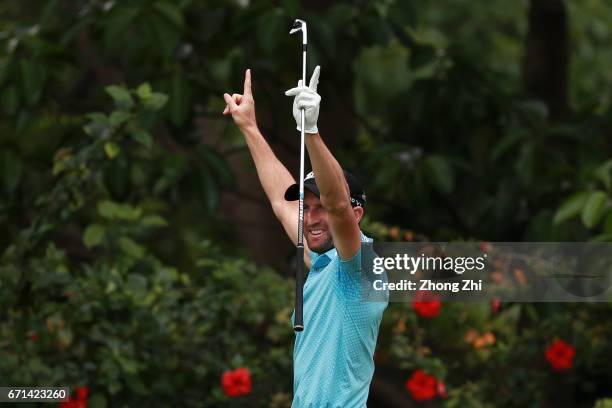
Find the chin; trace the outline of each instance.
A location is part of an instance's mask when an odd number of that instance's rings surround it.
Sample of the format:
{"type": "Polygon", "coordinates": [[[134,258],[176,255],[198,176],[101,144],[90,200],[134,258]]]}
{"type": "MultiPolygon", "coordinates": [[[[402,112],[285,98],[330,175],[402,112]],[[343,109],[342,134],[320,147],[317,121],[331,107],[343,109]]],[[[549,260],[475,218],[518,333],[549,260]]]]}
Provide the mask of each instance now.
{"type": "Polygon", "coordinates": [[[324,241],[322,240],[317,240],[317,241],[316,245],[311,239],[306,239],[306,241],[310,250],[315,252],[319,254],[325,253],[326,252],[334,247],[332,238],[331,237],[327,237],[324,241]]]}

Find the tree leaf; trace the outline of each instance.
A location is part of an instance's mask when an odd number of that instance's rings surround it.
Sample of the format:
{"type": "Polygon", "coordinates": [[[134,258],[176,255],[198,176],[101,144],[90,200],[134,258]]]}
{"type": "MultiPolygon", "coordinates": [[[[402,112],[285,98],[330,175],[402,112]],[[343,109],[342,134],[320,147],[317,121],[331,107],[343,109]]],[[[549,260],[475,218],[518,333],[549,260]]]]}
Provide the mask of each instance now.
{"type": "Polygon", "coordinates": [[[150,97],[152,94],[152,89],[150,84],[146,82],[138,86],[136,92],[139,98],[143,101],[150,97]]]}
{"type": "Polygon", "coordinates": [[[105,227],[99,224],[90,224],[86,229],[83,235],[83,241],[86,247],[89,248],[98,245],[102,243],[105,235],[106,229],[105,227]]]}
{"type": "Polygon", "coordinates": [[[612,160],[608,160],[597,168],[595,171],[595,175],[605,186],[606,190],[610,191],[612,184],[611,169],[612,171],[612,160]]]}
{"type": "Polygon", "coordinates": [[[122,204],[118,203],[108,200],[104,200],[99,202],[97,208],[100,215],[105,218],[110,219],[120,219],[128,221],[134,221],[139,219],[142,213],[142,209],[138,207],[134,207],[127,204],[122,204]]]}
{"type": "Polygon", "coordinates": [[[157,227],[157,226],[161,227],[169,225],[168,224],[168,222],[162,217],[158,215],[149,215],[142,218],[141,223],[146,226],[152,226],[157,227]]]}
{"type": "Polygon", "coordinates": [[[130,118],[130,114],[128,112],[122,111],[113,111],[110,117],[110,122],[111,126],[117,127],[124,123],[130,118]]]}
{"type": "Polygon", "coordinates": [[[104,148],[106,154],[108,158],[112,160],[113,159],[120,153],[120,149],[119,146],[112,142],[109,142],[105,143],[104,148]]]}
{"type": "Polygon", "coordinates": [[[581,192],[573,195],[567,198],[561,205],[558,209],[554,217],[553,222],[556,226],[557,225],[579,214],[583,208],[585,203],[588,196],[588,192],[581,192]]]}
{"type": "Polygon", "coordinates": [[[124,236],[119,238],[118,244],[122,251],[128,255],[136,259],[141,259],[145,252],[145,248],[138,244],[130,238],[124,236]]]}
{"type": "Polygon", "coordinates": [[[109,120],[108,116],[103,113],[99,112],[94,112],[86,114],[86,117],[92,121],[97,122],[101,122],[102,124],[106,124],[110,123],[109,120]]]}
{"type": "Polygon", "coordinates": [[[128,90],[121,86],[113,85],[105,87],[105,91],[111,96],[114,101],[117,108],[123,110],[127,110],[131,109],[134,103],[133,99],[128,90]]]}
{"type": "Polygon", "coordinates": [[[104,200],[100,202],[99,202],[97,206],[98,213],[103,217],[109,219],[114,219],[117,211],[117,204],[109,200],[104,200]]]}
{"type": "Polygon", "coordinates": [[[152,93],[148,98],[142,101],[144,106],[145,110],[153,111],[157,111],[163,108],[166,104],[168,100],[168,95],[161,93],[152,93]]]}
{"type": "Polygon", "coordinates": [[[117,218],[128,221],[135,221],[139,219],[142,214],[142,209],[138,207],[134,207],[128,204],[116,204],[116,209],[115,214],[117,218]]]}
{"type": "Polygon", "coordinates": [[[87,134],[91,136],[95,139],[103,138],[108,138],[110,135],[110,123],[98,121],[91,121],[83,127],[83,131],[87,134]]]}
{"type": "Polygon", "coordinates": [[[605,205],[608,199],[607,193],[600,191],[596,191],[591,193],[587,199],[581,214],[583,223],[587,228],[591,228],[595,226],[599,221],[604,213],[605,205]]]}
{"type": "Polygon", "coordinates": [[[130,135],[135,141],[149,149],[152,147],[152,138],[150,134],[150,133],[145,130],[140,128],[137,128],[130,131],[130,135]]]}

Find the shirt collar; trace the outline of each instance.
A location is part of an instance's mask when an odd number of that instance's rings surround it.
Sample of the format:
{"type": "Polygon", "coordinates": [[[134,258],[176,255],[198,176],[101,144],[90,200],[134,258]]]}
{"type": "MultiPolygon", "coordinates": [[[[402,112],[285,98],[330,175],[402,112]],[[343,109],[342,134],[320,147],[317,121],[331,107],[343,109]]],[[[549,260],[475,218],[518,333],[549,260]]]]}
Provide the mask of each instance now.
{"type": "Polygon", "coordinates": [[[321,269],[331,262],[331,261],[337,254],[335,247],[322,254],[315,253],[314,251],[311,251],[311,269],[321,269]]]}

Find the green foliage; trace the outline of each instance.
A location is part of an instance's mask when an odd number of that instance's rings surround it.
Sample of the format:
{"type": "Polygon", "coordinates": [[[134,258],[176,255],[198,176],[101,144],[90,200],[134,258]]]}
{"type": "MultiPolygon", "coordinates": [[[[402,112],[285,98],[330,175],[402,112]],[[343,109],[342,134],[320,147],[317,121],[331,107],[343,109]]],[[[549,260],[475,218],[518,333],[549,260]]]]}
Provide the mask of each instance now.
{"type": "Polygon", "coordinates": [[[588,310],[580,304],[518,304],[503,306],[501,311],[496,315],[488,304],[462,303],[444,303],[439,317],[432,319],[425,319],[417,316],[409,305],[396,305],[387,312],[389,318],[398,323],[392,328],[393,344],[389,353],[382,358],[394,361],[409,372],[418,368],[423,368],[445,384],[449,397],[443,402],[446,407],[467,406],[473,407],[506,406],[539,406],[546,399],[562,403],[571,397],[569,384],[576,383],[580,389],[594,388],[598,373],[606,372],[605,363],[596,361],[595,355],[603,355],[610,348],[601,335],[612,330],[612,326],[600,318],[610,312],[610,305],[602,304],[588,310]],[[572,370],[574,374],[554,372],[546,360],[545,351],[555,337],[562,337],[576,346],[576,356],[572,370]],[[490,335],[491,341],[486,342],[473,339],[490,335]],[[516,393],[517,388],[525,392],[516,393]]]}
{"type": "Polygon", "coordinates": [[[612,407],[612,399],[603,399],[596,401],[594,408],[607,408],[612,407]]]}
{"type": "MultiPolygon", "coordinates": [[[[220,388],[220,377],[225,370],[242,366],[249,367],[256,384],[248,403],[259,406],[291,385],[284,374],[291,365],[290,325],[292,282],[240,258],[226,256],[211,242],[173,235],[158,203],[154,206],[144,194],[132,194],[130,201],[117,201],[104,183],[105,171],[124,155],[132,155],[141,151],[141,146],[130,142],[129,135],[147,131],[138,126],[138,117],[144,113],[161,109],[164,103],[147,104],[153,97],[163,101],[165,95],[153,92],[146,83],[134,91],[120,86],[106,87],[117,108],[109,114],[89,114],[84,129],[91,140],[79,148],[64,148],[55,155],[53,187],[38,199],[43,207],[33,223],[19,234],[3,255],[0,265],[0,307],[5,311],[0,328],[4,342],[0,348],[0,357],[4,362],[0,375],[9,384],[86,384],[94,390],[89,402],[93,406],[111,406],[116,400],[129,405],[168,406],[180,400],[182,406],[216,406],[220,403],[245,407],[244,401],[229,401],[220,388]],[[156,237],[161,231],[180,241],[180,245],[189,248],[189,262],[180,269],[162,260],[163,252],[156,248],[156,237]],[[62,232],[65,224],[75,225],[80,220],[88,220],[88,224],[74,234],[81,259],[77,260],[55,245],[52,238],[62,232]]],[[[205,160],[217,171],[226,171],[221,159],[207,151],[205,160]]],[[[19,162],[7,159],[5,175],[18,174],[19,162]]]]}
{"type": "Polygon", "coordinates": [[[575,193],[571,196],[565,199],[555,214],[554,223],[559,224],[565,222],[579,215],[582,222],[585,228],[599,232],[600,233],[591,238],[596,241],[608,241],[612,239],[612,213],[610,210],[611,204],[611,180],[610,172],[612,168],[612,161],[609,160],[595,167],[593,171],[587,173],[586,181],[587,189],[575,193]],[[592,190],[597,187],[602,188],[602,190],[592,190]]]}

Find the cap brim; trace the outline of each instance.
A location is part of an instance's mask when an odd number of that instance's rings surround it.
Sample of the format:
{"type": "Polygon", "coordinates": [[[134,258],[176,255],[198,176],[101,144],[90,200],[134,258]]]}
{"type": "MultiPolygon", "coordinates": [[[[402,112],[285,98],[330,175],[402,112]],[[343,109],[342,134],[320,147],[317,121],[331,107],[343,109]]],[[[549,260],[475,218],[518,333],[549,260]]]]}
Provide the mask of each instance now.
{"type": "MultiPolygon", "coordinates": [[[[294,201],[299,200],[299,185],[297,183],[290,186],[285,192],[284,197],[286,201],[294,201]]],[[[310,191],[318,197],[320,197],[320,193],[316,185],[308,184],[310,183],[304,183],[304,189],[310,191]]]]}

